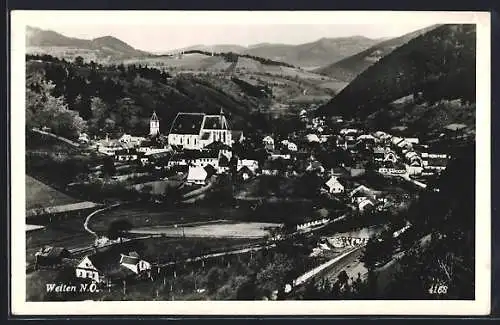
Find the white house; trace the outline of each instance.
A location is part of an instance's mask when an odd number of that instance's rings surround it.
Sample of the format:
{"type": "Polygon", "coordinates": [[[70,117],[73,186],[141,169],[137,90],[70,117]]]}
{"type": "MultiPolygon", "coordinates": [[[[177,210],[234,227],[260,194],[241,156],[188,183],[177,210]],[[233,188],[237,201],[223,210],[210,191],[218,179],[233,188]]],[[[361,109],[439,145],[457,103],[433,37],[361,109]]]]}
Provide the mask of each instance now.
{"type": "Polygon", "coordinates": [[[168,137],[168,144],[174,146],[180,146],[185,149],[199,150],[214,142],[220,142],[230,147],[232,146],[232,136],[227,119],[223,114],[217,115],[209,115],[202,113],[178,113],[172,124],[168,137]]]}
{"type": "Polygon", "coordinates": [[[135,146],[139,146],[141,143],[142,142],[146,140],[144,137],[138,137],[130,135],[125,133],[119,138],[119,142],[126,144],[135,146]]]}
{"type": "Polygon", "coordinates": [[[315,134],[309,134],[306,136],[306,140],[311,143],[314,142],[319,143],[320,141],[319,137],[315,134]]]}
{"type": "Polygon", "coordinates": [[[95,282],[104,282],[104,274],[102,274],[94,264],[94,261],[91,260],[91,256],[85,256],[78,264],[75,269],[77,278],[85,279],[89,279],[95,282]]]}
{"type": "Polygon", "coordinates": [[[274,140],[271,136],[267,135],[269,136],[265,136],[262,141],[264,146],[267,150],[274,150],[274,140]]]}
{"type": "Polygon", "coordinates": [[[200,166],[196,167],[189,167],[187,179],[187,183],[193,184],[204,185],[206,184],[206,181],[208,174],[204,167],[198,167],[200,166]]]}
{"type": "Polygon", "coordinates": [[[419,138],[405,138],[405,141],[411,144],[419,144],[419,138]]]}
{"type": "Polygon", "coordinates": [[[287,149],[290,151],[294,152],[298,151],[298,148],[296,144],[292,142],[289,142],[287,145],[287,149]]]}
{"type": "Polygon", "coordinates": [[[397,155],[392,151],[386,151],[384,157],[383,161],[387,162],[388,161],[394,163],[396,163],[398,159],[397,155]]]}
{"type": "Polygon", "coordinates": [[[324,184],[328,187],[329,191],[329,193],[343,193],[344,191],[344,187],[339,181],[337,177],[333,176],[324,184]]]}

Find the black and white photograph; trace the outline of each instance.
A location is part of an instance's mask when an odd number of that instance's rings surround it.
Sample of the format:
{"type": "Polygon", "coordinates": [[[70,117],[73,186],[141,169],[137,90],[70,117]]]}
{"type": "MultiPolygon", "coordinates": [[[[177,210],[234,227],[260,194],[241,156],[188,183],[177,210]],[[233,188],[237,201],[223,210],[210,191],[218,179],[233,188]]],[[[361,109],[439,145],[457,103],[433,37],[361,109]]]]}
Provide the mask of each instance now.
{"type": "Polygon", "coordinates": [[[490,307],[490,148],[489,13],[472,12],[220,12],[20,11],[12,13],[12,105],[12,204],[11,227],[13,309],[25,314],[81,314],[85,313],[140,314],[261,314],[377,314],[487,314],[490,307]]]}

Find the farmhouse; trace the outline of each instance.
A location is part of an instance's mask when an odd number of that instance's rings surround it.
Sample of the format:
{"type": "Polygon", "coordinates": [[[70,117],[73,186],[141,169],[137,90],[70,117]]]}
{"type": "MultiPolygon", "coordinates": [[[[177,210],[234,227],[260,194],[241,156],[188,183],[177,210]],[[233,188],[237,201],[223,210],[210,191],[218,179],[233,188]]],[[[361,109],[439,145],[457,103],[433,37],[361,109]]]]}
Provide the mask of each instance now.
{"type": "Polygon", "coordinates": [[[178,146],[184,149],[198,150],[203,148],[213,142],[218,141],[228,146],[232,146],[232,137],[226,117],[222,114],[218,115],[207,115],[203,113],[178,113],[172,124],[168,138],[168,143],[173,146],[178,146]]]}

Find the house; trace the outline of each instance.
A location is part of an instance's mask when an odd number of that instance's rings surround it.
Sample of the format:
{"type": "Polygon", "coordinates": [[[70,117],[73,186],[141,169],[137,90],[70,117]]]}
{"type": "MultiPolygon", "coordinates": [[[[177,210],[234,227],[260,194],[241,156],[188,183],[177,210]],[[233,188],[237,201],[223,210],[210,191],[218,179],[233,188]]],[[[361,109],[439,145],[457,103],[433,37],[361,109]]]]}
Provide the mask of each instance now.
{"type": "Polygon", "coordinates": [[[125,133],[118,139],[119,142],[130,146],[140,146],[142,142],[146,140],[144,137],[138,137],[130,135],[125,133]]]}
{"type": "Polygon", "coordinates": [[[140,155],[142,156],[142,154],[137,153],[139,152],[135,149],[123,149],[115,151],[115,160],[120,161],[134,161],[138,159],[140,155]]]}
{"type": "Polygon", "coordinates": [[[370,198],[365,198],[358,203],[358,208],[360,212],[366,212],[374,208],[375,206],[375,205],[370,198]]]}
{"type": "Polygon", "coordinates": [[[113,140],[106,139],[98,141],[97,146],[97,151],[106,155],[110,156],[114,156],[116,151],[120,150],[125,149],[125,145],[119,141],[117,140],[113,140]]]}
{"type": "Polygon", "coordinates": [[[321,164],[320,162],[316,161],[311,161],[307,167],[306,166],[306,171],[309,172],[315,172],[319,174],[320,174],[324,173],[325,169],[324,168],[321,164]]]}
{"type": "Polygon", "coordinates": [[[315,134],[310,134],[306,135],[306,141],[310,143],[320,143],[320,141],[319,137],[315,134]]]}
{"type": "Polygon", "coordinates": [[[80,133],[79,135],[78,142],[83,143],[89,143],[90,141],[90,140],[89,136],[85,133],[80,133]]]}
{"type": "Polygon", "coordinates": [[[262,141],[264,146],[266,150],[273,151],[275,148],[274,144],[274,140],[271,136],[267,135],[269,136],[265,136],[262,141]]]}
{"type": "Polygon", "coordinates": [[[246,166],[242,166],[238,171],[238,178],[241,180],[245,181],[252,177],[255,174],[254,171],[250,170],[250,168],[246,166]]]}
{"type": "Polygon", "coordinates": [[[242,143],[245,139],[244,134],[243,136],[243,131],[239,130],[232,130],[231,133],[231,138],[232,144],[238,143],[242,143]]]}
{"type": "Polygon", "coordinates": [[[224,154],[223,151],[217,150],[204,150],[199,151],[195,150],[186,150],[183,152],[174,155],[167,163],[167,167],[182,166],[201,167],[203,168],[209,165],[211,165],[216,171],[219,174],[223,173],[229,170],[229,161],[230,157],[224,154]]]}
{"type": "Polygon", "coordinates": [[[375,141],[375,137],[373,135],[367,134],[363,134],[359,136],[355,139],[358,141],[373,142],[375,141]]]}
{"type": "Polygon", "coordinates": [[[337,194],[339,193],[343,193],[344,191],[344,187],[339,181],[337,177],[333,176],[325,183],[325,184],[329,191],[329,193],[337,194]]]}
{"type": "Polygon", "coordinates": [[[82,279],[86,279],[90,280],[94,282],[101,283],[105,281],[105,275],[102,269],[103,269],[102,264],[101,266],[102,259],[96,258],[97,253],[96,255],[88,255],[83,258],[77,265],[75,270],[76,274],[75,274],[77,278],[82,279]]]}
{"type": "Polygon", "coordinates": [[[419,138],[405,138],[405,140],[406,142],[411,144],[414,145],[418,145],[419,143],[419,138]]]}
{"type": "Polygon", "coordinates": [[[383,161],[385,162],[389,162],[396,163],[398,160],[398,156],[392,151],[390,150],[385,152],[383,161]]]}
{"type": "Polygon", "coordinates": [[[373,154],[375,162],[376,161],[384,161],[386,153],[386,152],[385,148],[379,147],[377,147],[373,149],[373,154]]]}
{"type": "Polygon", "coordinates": [[[446,169],[448,162],[450,158],[448,155],[444,154],[440,154],[422,153],[422,165],[425,169],[429,170],[442,171],[446,169]]]}
{"type": "Polygon", "coordinates": [[[350,192],[349,197],[351,198],[351,202],[354,203],[358,204],[364,200],[368,198],[372,200],[376,200],[376,196],[374,191],[367,187],[363,185],[360,185],[350,192]]]}
{"type": "Polygon", "coordinates": [[[192,184],[205,185],[208,174],[204,167],[198,166],[196,167],[189,167],[188,171],[187,182],[187,183],[192,184]]]}
{"type": "Polygon", "coordinates": [[[42,266],[49,266],[60,265],[64,258],[71,258],[71,253],[66,249],[62,247],[45,246],[35,253],[35,264],[37,267],[42,266]]]}
{"type": "Polygon", "coordinates": [[[237,166],[237,170],[239,173],[240,169],[241,169],[245,167],[249,169],[252,173],[255,173],[259,166],[257,161],[256,160],[242,159],[243,160],[238,160],[237,166]]]}
{"type": "Polygon", "coordinates": [[[151,264],[148,262],[140,259],[138,254],[136,252],[132,252],[126,255],[125,254],[121,254],[120,260],[119,264],[125,267],[133,272],[138,275],[145,272],[150,272],[151,270],[151,264]]]}
{"type": "Polygon", "coordinates": [[[297,152],[298,150],[298,148],[296,144],[292,142],[289,142],[287,145],[287,149],[292,152],[297,152]]]}
{"type": "Polygon", "coordinates": [[[226,118],[223,114],[217,115],[209,115],[202,113],[178,113],[172,124],[168,137],[168,143],[173,146],[179,146],[180,148],[194,150],[199,150],[213,142],[218,141],[228,146],[232,146],[232,137],[228,122],[226,118]]]}
{"type": "Polygon", "coordinates": [[[276,150],[272,152],[269,158],[272,160],[279,159],[290,160],[292,155],[283,153],[281,151],[276,150]]]}
{"type": "Polygon", "coordinates": [[[356,129],[352,129],[344,128],[339,131],[340,135],[346,136],[347,135],[355,135],[357,134],[357,130],[356,129]]]}

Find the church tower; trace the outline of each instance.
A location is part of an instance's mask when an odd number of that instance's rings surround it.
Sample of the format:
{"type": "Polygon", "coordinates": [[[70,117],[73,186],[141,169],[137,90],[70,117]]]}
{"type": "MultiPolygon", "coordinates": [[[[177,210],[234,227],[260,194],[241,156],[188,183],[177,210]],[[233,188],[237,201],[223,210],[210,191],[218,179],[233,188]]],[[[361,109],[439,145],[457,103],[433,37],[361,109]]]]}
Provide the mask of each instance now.
{"type": "Polygon", "coordinates": [[[153,112],[153,114],[150,119],[150,134],[151,136],[155,136],[159,134],[160,129],[159,120],[156,114],[156,112],[153,112]]]}

